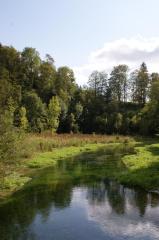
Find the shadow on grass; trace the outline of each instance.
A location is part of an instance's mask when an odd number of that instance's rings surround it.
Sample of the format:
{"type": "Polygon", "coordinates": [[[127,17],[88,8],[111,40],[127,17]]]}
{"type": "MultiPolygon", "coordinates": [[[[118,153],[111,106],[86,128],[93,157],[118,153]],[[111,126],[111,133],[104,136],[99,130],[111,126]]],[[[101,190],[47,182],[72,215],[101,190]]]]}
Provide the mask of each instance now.
{"type": "Polygon", "coordinates": [[[150,151],[153,155],[158,156],[159,156],[159,146],[151,146],[147,147],[147,150],[150,151]]]}
{"type": "Polygon", "coordinates": [[[140,155],[141,157],[141,161],[144,162],[145,160],[145,168],[142,164],[142,167],[138,169],[134,170],[129,169],[127,168],[123,175],[119,175],[119,181],[124,184],[131,186],[138,186],[147,190],[159,190],[159,144],[157,147],[156,144],[158,144],[159,140],[158,138],[154,138],[152,139],[148,139],[144,140],[138,144],[136,144],[136,147],[139,147],[143,148],[140,153],[137,157],[139,158],[138,162],[139,160],[140,162],[140,155]],[[143,154],[142,156],[142,151],[143,149],[143,154]]]}
{"type": "Polygon", "coordinates": [[[131,187],[140,187],[142,188],[150,191],[157,190],[159,189],[159,163],[153,163],[148,167],[147,167],[135,170],[129,170],[127,169],[123,174],[119,175],[118,179],[121,183],[131,187]]]}

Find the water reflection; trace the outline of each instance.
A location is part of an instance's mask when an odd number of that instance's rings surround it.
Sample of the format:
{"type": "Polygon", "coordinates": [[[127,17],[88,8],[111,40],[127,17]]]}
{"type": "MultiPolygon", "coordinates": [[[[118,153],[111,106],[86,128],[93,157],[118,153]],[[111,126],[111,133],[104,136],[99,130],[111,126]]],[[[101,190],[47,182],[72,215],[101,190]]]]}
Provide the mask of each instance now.
{"type": "Polygon", "coordinates": [[[106,234],[106,236],[111,236],[115,239],[159,239],[159,221],[158,217],[159,209],[159,197],[156,195],[144,192],[132,190],[124,187],[114,182],[110,182],[105,185],[102,183],[100,183],[97,188],[97,185],[91,189],[89,189],[87,194],[88,200],[88,205],[87,210],[89,219],[98,223],[106,234]]]}
{"type": "Polygon", "coordinates": [[[114,211],[118,214],[124,214],[125,206],[125,190],[123,186],[117,184],[117,183],[106,180],[99,183],[98,185],[97,183],[91,188],[88,189],[88,197],[90,204],[100,204],[105,202],[105,201],[109,202],[109,203],[113,210],[114,211]]]}
{"type": "Polygon", "coordinates": [[[98,176],[92,175],[92,169],[95,169],[95,163],[84,162],[83,164],[70,161],[69,165],[65,162],[60,162],[58,169],[49,169],[41,173],[39,177],[34,179],[32,183],[24,190],[16,194],[11,201],[0,207],[0,240],[25,240],[36,239],[41,240],[46,239],[50,240],[73,239],[92,240],[99,239],[133,239],[152,240],[159,238],[159,220],[158,216],[159,210],[159,195],[147,193],[141,190],[131,189],[123,186],[117,183],[104,178],[104,176],[99,177],[98,170],[96,173],[98,176]]]}

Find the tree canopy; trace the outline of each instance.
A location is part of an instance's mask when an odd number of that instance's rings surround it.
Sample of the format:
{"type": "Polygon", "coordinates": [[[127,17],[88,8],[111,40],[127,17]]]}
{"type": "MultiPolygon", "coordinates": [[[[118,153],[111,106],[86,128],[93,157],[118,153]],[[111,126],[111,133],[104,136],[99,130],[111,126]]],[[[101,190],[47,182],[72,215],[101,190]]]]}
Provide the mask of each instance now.
{"type": "Polygon", "coordinates": [[[45,59],[41,59],[40,55],[36,49],[27,47],[21,52],[12,47],[0,45],[0,46],[0,105],[1,121],[6,120],[7,112],[11,112],[13,127],[32,132],[41,132],[46,130],[50,130],[58,132],[70,132],[95,133],[111,134],[115,133],[126,134],[157,134],[159,131],[159,73],[149,73],[146,64],[143,62],[139,68],[132,72],[126,64],[115,66],[109,74],[104,71],[94,71],[91,73],[86,87],[79,87],[76,83],[73,70],[66,66],[56,68],[54,58],[47,53],[45,59]]]}

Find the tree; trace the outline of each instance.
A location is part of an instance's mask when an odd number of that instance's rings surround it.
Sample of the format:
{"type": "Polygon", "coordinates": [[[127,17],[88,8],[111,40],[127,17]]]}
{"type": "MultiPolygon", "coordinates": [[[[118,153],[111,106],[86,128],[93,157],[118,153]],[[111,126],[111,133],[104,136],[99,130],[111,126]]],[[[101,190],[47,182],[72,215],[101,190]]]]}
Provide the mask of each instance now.
{"type": "Polygon", "coordinates": [[[98,95],[106,95],[107,89],[107,83],[108,77],[106,73],[105,72],[101,72],[95,71],[89,76],[88,84],[89,88],[94,92],[95,98],[98,95]]]}
{"type": "Polygon", "coordinates": [[[53,57],[49,54],[46,54],[46,62],[51,65],[54,66],[54,62],[55,62],[53,57]]]}
{"type": "Polygon", "coordinates": [[[12,84],[10,82],[9,76],[9,72],[4,68],[0,68],[0,109],[1,111],[7,107],[8,103],[8,99],[10,98],[12,90],[12,84]]]}
{"type": "Polygon", "coordinates": [[[130,89],[130,101],[132,101],[134,103],[138,103],[137,91],[137,87],[138,83],[137,85],[138,77],[138,70],[133,71],[130,75],[129,81],[130,89]]]}
{"type": "Polygon", "coordinates": [[[107,122],[108,124],[107,117],[105,116],[97,116],[95,119],[95,132],[103,134],[107,133],[107,122]]]}
{"type": "Polygon", "coordinates": [[[77,133],[79,130],[79,128],[74,115],[72,112],[71,115],[70,113],[67,117],[67,131],[70,133],[77,133]]]}
{"type": "Polygon", "coordinates": [[[159,132],[159,74],[157,73],[153,73],[151,76],[151,80],[150,95],[149,93],[150,100],[144,107],[141,111],[142,116],[141,123],[142,134],[158,134],[159,132]]]}
{"type": "Polygon", "coordinates": [[[20,54],[16,49],[12,47],[4,46],[0,45],[0,67],[7,70],[9,74],[10,82],[13,84],[19,84],[19,78],[20,60],[20,54]]]}
{"type": "Polygon", "coordinates": [[[57,74],[56,71],[55,67],[49,62],[42,62],[39,68],[39,74],[37,79],[36,77],[35,83],[35,87],[37,90],[38,95],[40,96],[42,100],[48,104],[50,99],[51,99],[54,94],[55,96],[55,82],[57,74]]]}
{"type": "Polygon", "coordinates": [[[3,114],[0,114],[0,164],[4,162],[8,163],[12,162],[13,163],[17,155],[17,147],[18,149],[17,143],[19,136],[17,129],[13,126],[13,110],[12,112],[9,108],[8,110],[5,110],[3,114]]]}
{"type": "Polygon", "coordinates": [[[159,105],[159,74],[157,73],[152,73],[151,78],[151,85],[149,94],[150,100],[150,101],[155,102],[157,102],[159,105]]]}
{"type": "Polygon", "coordinates": [[[19,85],[13,84],[12,83],[10,77],[10,75],[7,69],[2,67],[2,69],[0,66],[0,109],[7,109],[8,105],[8,101],[9,102],[11,98],[13,102],[15,108],[17,107],[21,100],[21,89],[19,85]]]}
{"type": "Polygon", "coordinates": [[[83,105],[82,107],[81,103],[77,102],[79,103],[76,103],[74,113],[75,111],[75,116],[77,120],[79,120],[82,114],[83,110],[83,105]]]}
{"type": "Polygon", "coordinates": [[[132,83],[133,101],[138,103],[139,104],[143,105],[145,104],[148,97],[149,80],[149,76],[146,64],[144,63],[142,63],[139,70],[135,71],[132,75],[132,83]]]}
{"type": "Polygon", "coordinates": [[[36,50],[37,49],[27,47],[22,51],[21,56],[21,67],[20,71],[21,75],[21,83],[24,91],[29,90],[30,90],[34,88],[35,87],[35,83],[38,78],[39,73],[39,69],[41,62],[41,60],[39,54],[36,50]]]}
{"type": "Polygon", "coordinates": [[[49,103],[48,108],[48,116],[49,128],[52,129],[52,130],[54,133],[57,129],[59,125],[59,118],[61,110],[60,104],[57,96],[53,96],[49,103]]]}
{"type": "Polygon", "coordinates": [[[20,124],[19,125],[20,129],[25,130],[23,131],[27,130],[28,126],[28,121],[26,115],[26,108],[25,107],[21,107],[19,113],[19,118],[20,124]]]}
{"type": "Polygon", "coordinates": [[[23,105],[26,109],[27,113],[27,117],[29,124],[30,130],[36,132],[40,132],[46,129],[47,129],[47,115],[46,104],[43,103],[40,98],[36,93],[37,92],[32,91],[26,93],[23,98],[23,105]]]}
{"type": "Polygon", "coordinates": [[[13,123],[14,119],[14,114],[15,110],[18,106],[20,99],[19,86],[14,83],[10,77],[10,74],[8,70],[4,67],[0,67],[0,169],[4,178],[7,168],[6,166],[15,161],[18,153],[18,148],[19,132],[17,128],[15,128],[13,123]],[[4,165],[5,163],[5,167],[3,167],[4,165]]]}
{"type": "Polygon", "coordinates": [[[57,71],[57,77],[55,83],[55,87],[56,93],[61,99],[63,101],[68,105],[77,87],[75,83],[75,79],[73,71],[70,68],[66,67],[59,67],[57,71]]]}
{"type": "Polygon", "coordinates": [[[110,87],[113,100],[120,102],[122,101],[125,102],[127,101],[127,96],[128,78],[127,76],[128,72],[128,66],[126,65],[119,65],[115,67],[114,67],[110,75],[109,84],[110,87]]]}
{"type": "Polygon", "coordinates": [[[117,133],[119,133],[122,126],[123,121],[123,117],[121,113],[117,113],[116,117],[115,126],[117,133]]]}

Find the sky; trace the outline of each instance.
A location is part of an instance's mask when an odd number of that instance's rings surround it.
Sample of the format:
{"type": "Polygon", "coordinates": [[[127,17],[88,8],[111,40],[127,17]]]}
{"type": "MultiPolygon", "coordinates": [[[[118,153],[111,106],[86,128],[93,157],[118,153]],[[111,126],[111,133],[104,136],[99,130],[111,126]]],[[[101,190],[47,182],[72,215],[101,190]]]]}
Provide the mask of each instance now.
{"type": "Polygon", "coordinates": [[[110,72],[114,65],[123,64],[128,64],[131,70],[138,67],[144,60],[147,64],[149,71],[159,71],[159,29],[158,25],[159,21],[159,0],[0,0],[0,42],[4,45],[11,45],[21,51],[27,46],[36,48],[43,59],[47,52],[55,59],[55,63],[57,67],[62,66],[68,66],[74,70],[77,82],[81,85],[86,84],[90,73],[95,70],[110,72]]]}

